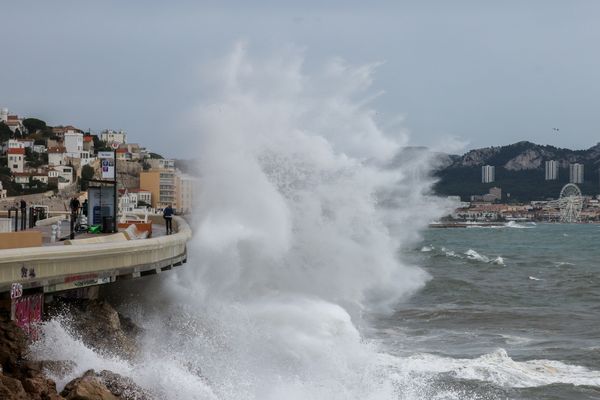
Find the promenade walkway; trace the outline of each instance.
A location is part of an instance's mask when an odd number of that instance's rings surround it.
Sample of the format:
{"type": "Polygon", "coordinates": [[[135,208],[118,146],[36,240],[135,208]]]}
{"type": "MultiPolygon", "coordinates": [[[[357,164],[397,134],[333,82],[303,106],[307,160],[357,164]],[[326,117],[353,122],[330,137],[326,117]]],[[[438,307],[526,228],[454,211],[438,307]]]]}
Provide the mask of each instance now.
{"type": "Polygon", "coordinates": [[[192,234],[191,229],[183,218],[175,216],[173,222],[175,233],[165,237],[162,216],[151,216],[154,225],[152,238],[116,242],[70,245],[58,242],[40,247],[35,247],[0,250],[0,294],[9,292],[16,283],[23,289],[48,293],[108,283],[123,279],[129,279],[162,272],[187,261],[186,245],[192,234]]]}

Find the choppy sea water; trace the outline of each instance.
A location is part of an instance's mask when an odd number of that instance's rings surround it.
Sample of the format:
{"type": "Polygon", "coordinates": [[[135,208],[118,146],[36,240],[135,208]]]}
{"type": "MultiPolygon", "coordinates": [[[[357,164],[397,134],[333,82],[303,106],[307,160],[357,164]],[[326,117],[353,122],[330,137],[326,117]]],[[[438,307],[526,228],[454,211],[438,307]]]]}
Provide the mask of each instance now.
{"type": "Polygon", "coordinates": [[[371,334],[388,352],[401,358],[413,374],[427,377],[433,391],[443,398],[451,392],[452,398],[513,399],[600,399],[600,250],[598,246],[600,225],[511,224],[500,228],[432,229],[425,231],[422,245],[409,252],[413,261],[424,268],[431,276],[425,287],[396,309],[392,315],[373,317],[374,330],[371,334]]]}

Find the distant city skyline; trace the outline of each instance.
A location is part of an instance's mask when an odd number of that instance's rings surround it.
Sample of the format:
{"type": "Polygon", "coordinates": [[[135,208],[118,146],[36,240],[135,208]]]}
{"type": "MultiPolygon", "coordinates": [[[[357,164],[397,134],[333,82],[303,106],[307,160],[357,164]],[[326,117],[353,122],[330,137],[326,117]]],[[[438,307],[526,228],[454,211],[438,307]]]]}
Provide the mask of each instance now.
{"type": "Polygon", "coordinates": [[[336,1],[323,4],[314,0],[290,5],[272,1],[255,2],[227,1],[221,3],[184,1],[173,4],[157,1],[107,2],[97,3],[58,0],[53,2],[8,2],[2,6],[3,21],[0,27],[6,56],[0,76],[0,107],[7,107],[14,113],[40,118],[52,125],[69,124],[85,130],[124,129],[132,142],[142,142],[170,157],[192,158],[194,149],[181,143],[198,133],[186,118],[200,104],[210,102],[210,86],[202,72],[206,66],[228,54],[238,40],[246,40],[251,58],[281,53],[291,46],[302,48],[306,73],[317,70],[336,56],[355,66],[382,62],[375,73],[371,94],[383,93],[372,101],[376,121],[385,127],[402,116],[400,127],[385,130],[391,135],[403,129],[410,131],[410,145],[438,146],[452,138],[465,145],[454,153],[476,148],[504,145],[524,140],[571,149],[587,149],[600,141],[600,53],[595,50],[600,39],[600,1],[467,2],[381,2],[336,1]]]}

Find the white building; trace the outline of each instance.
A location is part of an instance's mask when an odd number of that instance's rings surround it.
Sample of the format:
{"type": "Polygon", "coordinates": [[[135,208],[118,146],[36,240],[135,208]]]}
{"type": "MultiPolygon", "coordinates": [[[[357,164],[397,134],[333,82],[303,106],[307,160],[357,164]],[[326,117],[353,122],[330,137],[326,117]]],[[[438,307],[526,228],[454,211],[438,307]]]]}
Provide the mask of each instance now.
{"type": "Polygon", "coordinates": [[[151,194],[149,191],[138,189],[134,189],[130,190],[119,190],[119,208],[120,212],[130,212],[141,209],[145,209],[145,205],[140,204],[142,202],[150,206],[151,202],[151,194]]]}
{"type": "Polygon", "coordinates": [[[24,143],[16,139],[9,139],[7,143],[8,149],[21,148],[25,148],[24,143]]]}
{"type": "Polygon", "coordinates": [[[2,108],[0,111],[0,121],[5,122],[8,120],[8,115],[9,111],[8,108],[2,108]]]}
{"type": "Polygon", "coordinates": [[[77,158],[81,158],[81,154],[83,151],[83,134],[76,132],[68,132],[64,134],[64,144],[66,151],[68,157],[77,158]]]}
{"type": "Polygon", "coordinates": [[[7,151],[7,160],[8,166],[12,173],[24,173],[25,155],[25,148],[9,148],[7,151]]]}
{"type": "Polygon", "coordinates": [[[42,145],[34,145],[33,148],[33,152],[38,153],[45,153],[46,151],[46,146],[42,145]]]}
{"type": "Polygon", "coordinates": [[[58,190],[62,190],[73,183],[73,168],[69,166],[58,166],[48,171],[48,178],[49,182],[54,179],[57,183],[58,190]]]}
{"type": "Polygon", "coordinates": [[[20,185],[23,189],[29,187],[30,179],[31,179],[31,175],[27,173],[22,172],[20,173],[14,173],[13,175],[13,179],[15,183],[20,185]]]}
{"type": "Polygon", "coordinates": [[[558,161],[554,160],[550,160],[545,162],[545,180],[557,180],[559,175],[559,165],[558,161]]]}
{"type": "Polygon", "coordinates": [[[63,147],[48,147],[48,162],[49,166],[61,166],[66,164],[66,149],[63,147]]]}
{"type": "Polygon", "coordinates": [[[170,170],[174,170],[175,166],[175,161],[172,159],[149,159],[151,160],[147,160],[147,161],[150,165],[152,169],[170,170]]]}
{"type": "Polygon", "coordinates": [[[482,167],[482,183],[490,183],[495,181],[495,166],[486,165],[482,167]]]}
{"type": "Polygon", "coordinates": [[[127,134],[123,130],[117,131],[110,130],[106,130],[102,132],[101,131],[100,138],[101,140],[109,144],[115,142],[119,144],[122,144],[127,143],[127,134]]]}
{"type": "Polygon", "coordinates": [[[80,153],[80,167],[91,164],[96,161],[96,157],[95,157],[88,151],[85,150],[80,153]]]}
{"type": "Polygon", "coordinates": [[[570,164],[570,183],[573,183],[580,184],[584,182],[584,165],[579,163],[572,163],[574,164],[570,164]]]}

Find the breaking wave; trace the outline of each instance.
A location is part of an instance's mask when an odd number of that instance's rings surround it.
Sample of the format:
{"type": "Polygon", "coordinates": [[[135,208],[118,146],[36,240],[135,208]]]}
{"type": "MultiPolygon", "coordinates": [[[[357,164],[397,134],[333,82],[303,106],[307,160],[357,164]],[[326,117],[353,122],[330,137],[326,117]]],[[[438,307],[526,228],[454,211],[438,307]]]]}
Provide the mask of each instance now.
{"type": "Polygon", "coordinates": [[[520,388],[535,387],[556,384],[563,384],[600,386],[600,373],[581,366],[571,365],[551,360],[544,360],[514,361],[503,348],[473,359],[459,359],[442,357],[428,354],[415,355],[402,360],[402,368],[412,371],[421,371],[428,374],[434,372],[438,374],[449,373],[456,378],[489,382],[502,387],[520,388]]]}
{"type": "Polygon", "coordinates": [[[88,350],[56,320],[44,325],[45,335],[32,354],[38,358],[69,358],[75,362],[77,371],[107,368],[130,377],[161,399],[386,399],[409,398],[403,388],[414,386],[410,380],[403,381],[381,361],[381,351],[361,336],[362,314],[371,310],[386,312],[423,286],[429,274],[401,259],[399,249],[416,245],[420,229],[442,214],[447,204],[430,196],[430,153],[402,148],[407,143],[401,129],[391,135],[382,131],[374,120],[375,112],[369,107],[373,65],[354,67],[335,59],[310,76],[303,71],[303,52],[292,49],[270,58],[251,60],[242,43],[206,77],[212,85],[211,104],[201,104],[191,114],[197,136],[199,182],[194,226],[196,233],[189,247],[188,265],[177,273],[161,274],[161,285],[144,288],[137,299],[143,306],[130,305],[122,310],[143,329],[140,358],[127,363],[88,350]]]}

